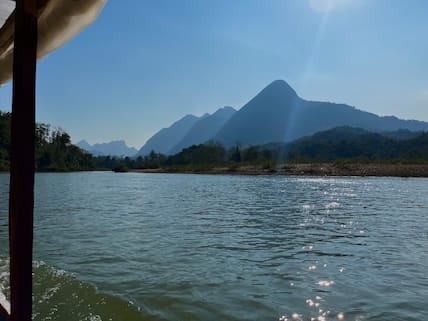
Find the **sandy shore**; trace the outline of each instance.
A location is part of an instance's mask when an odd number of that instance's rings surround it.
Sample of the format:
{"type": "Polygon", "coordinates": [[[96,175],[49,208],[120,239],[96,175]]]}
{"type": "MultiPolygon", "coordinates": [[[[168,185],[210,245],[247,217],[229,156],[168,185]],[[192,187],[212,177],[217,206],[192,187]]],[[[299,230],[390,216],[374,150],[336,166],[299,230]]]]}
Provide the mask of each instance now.
{"type": "Polygon", "coordinates": [[[244,166],[235,168],[223,167],[214,168],[210,170],[192,171],[171,171],[163,169],[145,169],[131,170],[131,172],[148,173],[182,173],[205,174],[232,175],[277,175],[300,176],[360,176],[364,177],[368,176],[387,177],[428,177],[428,164],[341,164],[328,163],[324,164],[293,164],[279,165],[275,168],[264,168],[261,166],[244,166]]]}

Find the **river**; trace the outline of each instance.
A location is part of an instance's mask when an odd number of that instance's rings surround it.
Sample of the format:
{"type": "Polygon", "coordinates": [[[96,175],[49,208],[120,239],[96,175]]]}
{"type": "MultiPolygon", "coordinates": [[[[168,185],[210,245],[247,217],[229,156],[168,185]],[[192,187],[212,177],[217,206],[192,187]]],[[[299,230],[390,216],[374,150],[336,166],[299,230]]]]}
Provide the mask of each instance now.
{"type": "MultiPolygon", "coordinates": [[[[82,321],[117,320],[168,320],[173,321],[268,320],[425,320],[428,310],[428,179],[376,178],[341,178],[240,176],[90,172],[86,173],[41,173],[36,176],[34,263],[34,320],[82,321]]],[[[8,174],[0,174],[0,289],[8,293],[7,218],[8,174]]]]}

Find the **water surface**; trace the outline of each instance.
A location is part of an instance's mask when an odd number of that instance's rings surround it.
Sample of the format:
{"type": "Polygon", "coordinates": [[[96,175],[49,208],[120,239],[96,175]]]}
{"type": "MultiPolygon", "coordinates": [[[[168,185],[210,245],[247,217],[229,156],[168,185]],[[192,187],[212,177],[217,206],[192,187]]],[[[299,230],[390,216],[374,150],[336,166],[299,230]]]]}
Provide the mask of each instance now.
{"type": "MultiPolygon", "coordinates": [[[[293,320],[339,320],[424,320],[428,311],[428,219],[428,179],[370,178],[322,178],[139,174],[100,173],[37,174],[36,191],[34,289],[35,320],[293,320]]],[[[7,244],[7,194],[8,176],[3,173],[0,177],[0,244],[7,244]]],[[[0,249],[0,287],[8,291],[7,250],[3,245],[0,249]]]]}

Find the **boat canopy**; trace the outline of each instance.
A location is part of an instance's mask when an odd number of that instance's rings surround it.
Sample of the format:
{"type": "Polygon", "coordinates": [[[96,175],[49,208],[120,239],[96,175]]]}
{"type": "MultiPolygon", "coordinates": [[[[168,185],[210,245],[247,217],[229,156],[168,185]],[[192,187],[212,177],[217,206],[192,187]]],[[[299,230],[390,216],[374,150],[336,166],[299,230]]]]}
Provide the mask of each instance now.
{"type": "Polygon", "coordinates": [[[10,284],[10,304],[0,292],[0,320],[21,321],[31,321],[32,313],[32,255],[33,233],[35,151],[35,118],[36,66],[37,62],[51,52],[62,46],[95,20],[107,0],[0,0],[0,86],[13,79],[10,163],[9,221],[10,284]]]}
{"type": "MultiPolygon", "coordinates": [[[[34,0],[36,13],[38,17],[38,41],[37,60],[40,60],[48,54],[62,46],[95,20],[106,2],[106,0],[34,0]]],[[[15,18],[14,10],[15,8],[15,1],[9,0],[0,0],[0,86],[11,80],[13,71],[14,26],[15,18]]]]}

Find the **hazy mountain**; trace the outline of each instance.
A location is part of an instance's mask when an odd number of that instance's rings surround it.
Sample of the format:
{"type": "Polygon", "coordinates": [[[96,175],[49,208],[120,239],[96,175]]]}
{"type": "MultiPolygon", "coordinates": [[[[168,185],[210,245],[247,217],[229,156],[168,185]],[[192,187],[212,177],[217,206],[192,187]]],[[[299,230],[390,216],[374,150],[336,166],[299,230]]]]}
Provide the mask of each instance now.
{"type": "Polygon", "coordinates": [[[99,143],[92,145],[83,140],[75,144],[79,147],[91,153],[95,156],[108,156],[106,155],[115,156],[127,156],[131,157],[136,155],[137,151],[135,148],[129,147],[126,145],[125,141],[121,140],[116,141],[112,141],[108,143],[99,143]]]}
{"type": "Polygon", "coordinates": [[[306,101],[298,96],[294,90],[284,80],[277,80],[270,84],[232,116],[218,132],[213,139],[229,147],[239,142],[242,146],[251,145],[259,145],[271,142],[287,142],[321,131],[340,126],[350,126],[377,132],[392,131],[403,129],[414,131],[428,131],[428,123],[414,120],[402,120],[392,116],[383,117],[370,113],[362,111],[348,105],[325,102],[306,101]]]}
{"type": "Polygon", "coordinates": [[[168,154],[171,149],[180,142],[197,121],[208,116],[208,114],[206,114],[201,117],[197,117],[193,115],[187,115],[171,125],[170,127],[162,129],[150,138],[145,144],[137,153],[142,156],[149,154],[153,150],[156,152],[164,154],[168,154]]]}
{"type": "Polygon", "coordinates": [[[82,140],[75,144],[75,145],[84,150],[88,151],[90,150],[92,146],[85,140],[82,140]]]}
{"type": "Polygon", "coordinates": [[[197,121],[178,144],[173,147],[169,152],[170,154],[174,154],[181,151],[184,148],[188,147],[192,145],[204,143],[211,139],[216,135],[219,130],[232,116],[236,111],[236,110],[231,107],[227,106],[217,110],[215,113],[197,121]]]}

